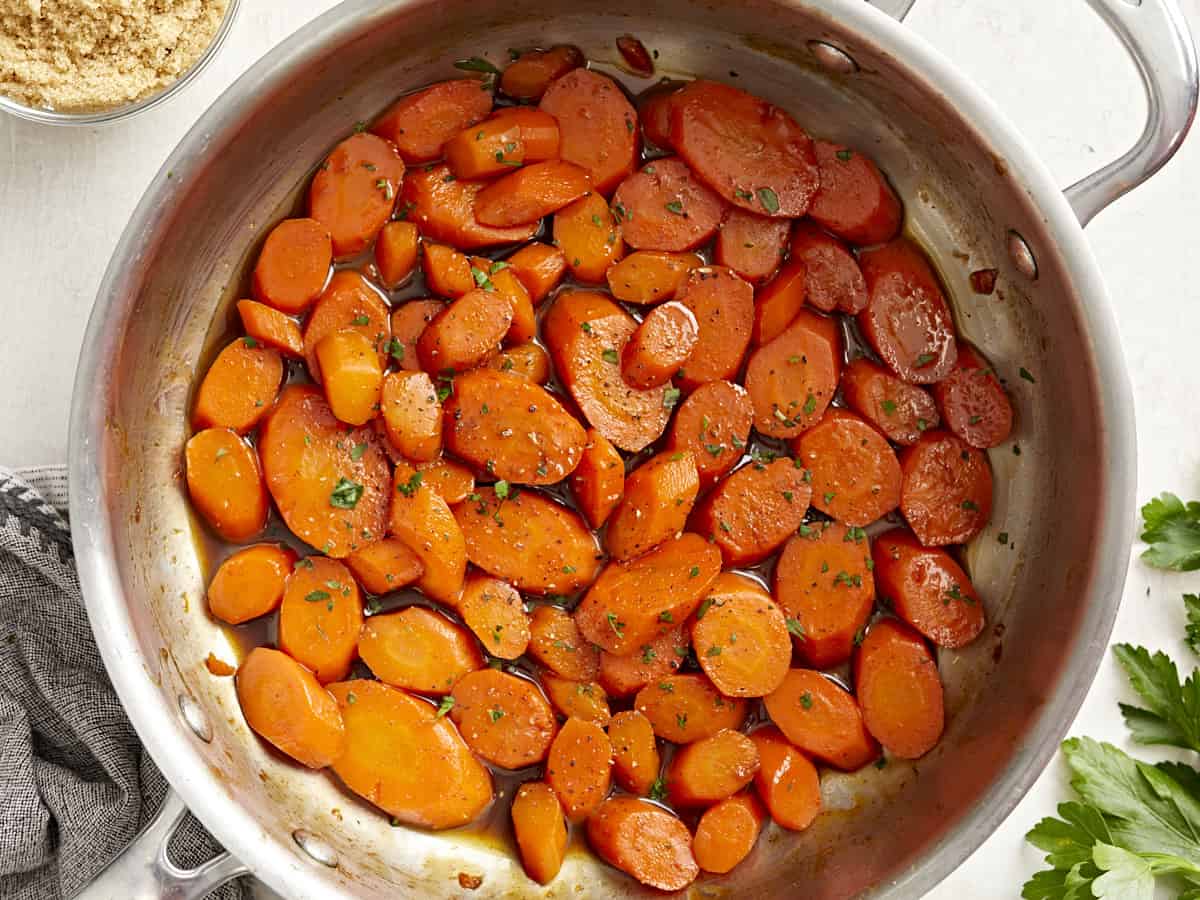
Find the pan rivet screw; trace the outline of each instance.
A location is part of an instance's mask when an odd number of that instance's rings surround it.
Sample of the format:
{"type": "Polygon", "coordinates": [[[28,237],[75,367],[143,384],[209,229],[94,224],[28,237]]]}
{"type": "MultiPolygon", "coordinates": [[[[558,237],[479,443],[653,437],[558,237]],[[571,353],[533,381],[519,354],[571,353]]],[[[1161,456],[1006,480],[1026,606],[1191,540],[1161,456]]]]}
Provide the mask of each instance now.
{"type": "Polygon", "coordinates": [[[334,868],[338,867],[338,856],[331,846],[322,839],[303,829],[296,829],[292,834],[294,840],[301,849],[312,859],[328,867],[334,868]]]}
{"type": "Polygon", "coordinates": [[[200,739],[206,743],[210,743],[213,738],[212,727],[206,714],[195,700],[189,694],[180,694],[178,698],[179,709],[185,722],[193,733],[200,739]]]}
{"type": "Polygon", "coordinates": [[[821,41],[811,40],[806,44],[816,60],[825,70],[837,74],[849,75],[858,71],[858,66],[855,60],[844,51],[834,45],[821,41]]]}
{"type": "Polygon", "coordinates": [[[1010,256],[1018,271],[1031,280],[1036,280],[1038,276],[1038,268],[1035,256],[1028,244],[1021,234],[1014,230],[1009,230],[1007,237],[1007,246],[1010,256]]]}

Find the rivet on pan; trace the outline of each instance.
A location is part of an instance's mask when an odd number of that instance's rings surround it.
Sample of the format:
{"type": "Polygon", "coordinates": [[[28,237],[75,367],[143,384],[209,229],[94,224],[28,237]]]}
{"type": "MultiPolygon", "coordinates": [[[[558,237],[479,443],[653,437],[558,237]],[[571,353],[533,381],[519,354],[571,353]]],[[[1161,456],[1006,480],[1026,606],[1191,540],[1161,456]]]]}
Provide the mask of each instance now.
{"type": "Polygon", "coordinates": [[[822,41],[810,40],[807,45],[817,62],[826,70],[833,73],[847,75],[858,71],[858,66],[855,60],[844,51],[833,45],[822,41]]]}
{"type": "Polygon", "coordinates": [[[195,735],[203,741],[207,743],[211,742],[213,738],[212,728],[207,716],[196,701],[189,694],[180,694],[178,698],[178,705],[185,722],[195,735]]]}
{"type": "Polygon", "coordinates": [[[296,829],[292,834],[293,838],[299,847],[313,860],[328,867],[334,868],[338,867],[338,856],[331,846],[322,839],[303,829],[296,829]]]}
{"type": "Polygon", "coordinates": [[[1009,230],[1007,238],[1007,245],[1010,257],[1018,270],[1020,272],[1031,280],[1036,280],[1038,276],[1038,268],[1035,256],[1025,239],[1016,230],[1009,230]]]}

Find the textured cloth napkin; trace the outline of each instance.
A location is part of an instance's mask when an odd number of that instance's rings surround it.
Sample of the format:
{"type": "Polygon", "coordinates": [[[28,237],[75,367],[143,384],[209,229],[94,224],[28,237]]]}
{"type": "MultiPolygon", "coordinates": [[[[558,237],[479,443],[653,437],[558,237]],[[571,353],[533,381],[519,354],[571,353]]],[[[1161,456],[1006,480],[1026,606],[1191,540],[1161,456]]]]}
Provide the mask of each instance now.
{"type": "MultiPolygon", "coordinates": [[[[108,679],[90,629],[80,593],[67,522],[67,478],[63,467],[11,471],[0,468],[0,897],[4,900],[58,900],[78,892],[132,839],[160,805],[167,784],[139,741],[108,679]]],[[[190,814],[170,842],[171,860],[189,869],[214,856],[221,848],[190,814]]],[[[242,881],[227,884],[211,896],[231,900],[244,897],[242,881]]]]}

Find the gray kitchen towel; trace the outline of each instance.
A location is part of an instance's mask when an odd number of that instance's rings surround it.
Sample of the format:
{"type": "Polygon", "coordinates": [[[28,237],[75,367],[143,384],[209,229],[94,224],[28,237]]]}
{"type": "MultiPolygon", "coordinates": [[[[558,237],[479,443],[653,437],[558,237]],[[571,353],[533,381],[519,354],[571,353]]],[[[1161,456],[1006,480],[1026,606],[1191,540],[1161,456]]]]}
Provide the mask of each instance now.
{"type": "MultiPolygon", "coordinates": [[[[166,782],[143,749],[109,681],[89,627],[76,574],[67,519],[67,481],[64,467],[10,471],[0,467],[0,898],[16,900],[57,900],[79,891],[140,830],[161,803],[166,782]]],[[[195,819],[189,815],[171,843],[171,860],[189,869],[219,853],[220,847],[195,819]]],[[[233,881],[211,895],[228,900],[244,897],[242,883],[233,881]]]]}

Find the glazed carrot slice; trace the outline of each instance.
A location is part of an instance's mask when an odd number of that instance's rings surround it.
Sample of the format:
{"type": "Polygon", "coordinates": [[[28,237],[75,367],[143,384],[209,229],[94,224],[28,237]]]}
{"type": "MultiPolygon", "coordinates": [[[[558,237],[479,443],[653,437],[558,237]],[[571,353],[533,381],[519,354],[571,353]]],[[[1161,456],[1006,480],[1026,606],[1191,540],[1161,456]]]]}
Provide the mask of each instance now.
{"type": "Polygon", "coordinates": [[[748,364],[744,383],[754,407],[756,428],[765,435],[782,438],[794,437],[812,426],[824,413],[835,393],[841,369],[841,338],[837,321],[802,309],[785,331],[753,353],[748,364]]]}
{"type": "Polygon", "coordinates": [[[240,300],[236,305],[243,328],[247,335],[262,346],[276,350],[285,355],[295,358],[303,356],[303,338],[298,324],[291,318],[278,310],[264,304],[251,300],[240,300]]]}
{"type": "Polygon", "coordinates": [[[287,386],[260,430],[258,444],[267,486],[286,525],[297,537],[331,557],[341,558],[381,537],[386,530],[390,485],[388,462],[378,440],[370,428],[349,429],[336,419],[318,388],[306,385],[287,386]]]}
{"type": "Polygon", "coordinates": [[[588,820],[587,830],[589,845],[603,860],[644,884],[665,891],[681,890],[693,882],[700,873],[692,852],[692,839],[687,827],[675,816],[658,806],[635,798],[620,796],[608,799],[588,820]]]}
{"type": "Polygon", "coordinates": [[[557,247],[537,242],[533,242],[524,246],[505,260],[524,286],[534,304],[540,304],[561,281],[566,271],[566,255],[557,247]]]}
{"type": "Polygon", "coordinates": [[[535,684],[529,680],[491,668],[485,668],[465,675],[457,681],[452,692],[453,704],[449,710],[450,717],[458,727],[467,743],[475,753],[498,766],[514,769],[537,764],[545,759],[557,730],[553,711],[535,684]]]}
{"type": "Polygon", "coordinates": [[[487,290],[497,292],[508,301],[512,309],[512,322],[504,339],[506,343],[513,344],[531,341],[537,335],[536,314],[532,301],[525,287],[505,261],[495,261],[482,257],[476,257],[471,260],[471,273],[475,283],[487,290]]]}
{"type": "Polygon", "coordinates": [[[515,588],[503,581],[489,576],[474,573],[467,576],[462,591],[454,604],[466,625],[471,629],[491,655],[503,659],[515,659],[525,653],[530,640],[529,618],[525,611],[523,600],[515,588]]]}
{"type": "Polygon", "coordinates": [[[684,87],[671,103],[671,143],[696,174],[727,201],[756,214],[777,217],[804,216],[819,185],[817,160],[810,137],[789,115],[761,99],[733,87],[699,79],[684,87]]]}
{"type": "Polygon", "coordinates": [[[615,446],[594,428],[587,431],[587,441],[578,465],[570,477],[571,492],[577,507],[593,528],[600,528],[620,502],[624,492],[625,473],[623,461],[615,446]]]}
{"type": "Polygon", "coordinates": [[[519,125],[515,122],[493,118],[471,126],[461,131],[444,144],[443,150],[446,162],[452,173],[458,178],[479,179],[503,174],[524,163],[526,152],[519,125]]]}
{"type": "Polygon", "coordinates": [[[685,534],[630,562],[608,564],[584,597],[575,612],[576,621],[584,636],[607,651],[619,655],[631,655],[676,623],[682,622],[697,608],[720,568],[720,552],[697,534],[685,534]]]}
{"type": "Polygon", "coordinates": [[[835,309],[853,315],[862,311],[868,303],[866,282],[857,262],[847,248],[835,238],[804,220],[796,224],[790,243],[791,259],[803,265],[806,273],[806,298],[808,303],[825,312],[831,312],[835,309]]]}
{"type": "Polygon", "coordinates": [[[643,796],[649,794],[658,776],[660,760],[652,725],[643,714],[635,710],[628,710],[615,714],[608,724],[608,735],[613,747],[613,775],[618,785],[633,794],[643,796]]]}
{"type": "Polygon", "coordinates": [[[239,550],[222,562],[208,587],[207,595],[209,611],[217,618],[230,624],[239,624],[275,611],[282,601],[285,583],[297,558],[296,553],[285,545],[275,544],[259,544],[239,550]]]}
{"type": "Polygon", "coordinates": [[[278,351],[260,345],[253,337],[236,339],[225,347],[209,367],[197,391],[192,412],[193,428],[228,428],[242,434],[252,430],[269,410],[277,395],[283,378],[283,364],[278,351]]]}
{"type": "Polygon", "coordinates": [[[577,514],[536,491],[498,486],[478,488],[474,495],[454,509],[454,513],[465,537],[468,557],[473,564],[524,591],[535,593],[571,594],[593,581],[599,569],[601,556],[596,538],[577,514]]]}
{"type": "Polygon", "coordinates": [[[677,301],[670,301],[652,309],[631,336],[622,353],[622,376],[627,383],[637,388],[651,388],[667,383],[675,373],[686,364],[698,341],[698,326],[692,312],[677,301]]]}
{"type": "Polygon", "coordinates": [[[665,387],[638,391],[625,384],[619,374],[620,352],[638,325],[633,318],[605,295],[596,292],[568,291],[559,294],[542,322],[542,333],[559,377],[590,425],[620,449],[637,453],[662,435],[670,415],[665,387]]]}
{"type": "Polygon", "coordinates": [[[586,194],[591,188],[590,176],[586,170],[572,163],[560,160],[551,160],[522,167],[489,184],[476,195],[474,202],[475,217],[485,226],[506,228],[534,223],[566,206],[586,194]]]}
{"type": "Polygon", "coordinates": [[[648,718],[656,735],[666,740],[679,744],[685,744],[712,736],[725,729],[736,730],[744,723],[748,709],[745,699],[725,699],[703,674],[677,674],[667,676],[649,684],[635,695],[634,708],[648,718]]]}
{"type": "Polygon", "coordinates": [[[522,106],[498,108],[489,121],[500,122],[516,126],[524,147],[524,160],[526,164],[554,159],[558,159],[560,138],[558,125],[554,117],[540,110],[522,106]]]}
{"type": "Polygon", "coordinates": [[[874,162],[859,151],[827,142],[817,142],[815,149],[820,173],[820,187],[813,198],[809,212],[810,217],[824,228],[850,242],[861,246],[884,243],[894,238],[901,226],[903,213],[899,200],[874,162]]]}
{"type": "Polygon", "coordinates": [[[507,228],[500,228],[483,225],[476,219],[474,210],[475,198],[486,186],[487,182],[458,180],[445,164],[411,170],[405,177],[401,194],[400,215],[416,223],[422,235],[430,240],[448,243],[465,251],[503,244],[523,242],[533,237],[539,226],[538,222],[507,228]]]}
{"type": "Polygon", "coordinates": [[[359,583],[366,591],[378,595],[386,594],[403,588],[419,579],[425,570],[419,557],[402,542],[395,538],[384,538],[361,547],[345,558],[345,562],[359,583]]]}
{"type": "Polygon", "coordinates": [[[438,716],[433,705],[377,681],[355,680],[332,685],[328,688],[338,702],[346,727],[346,751],[331,767],[347,787],[400,822],[433,829],[451,828],[469,823],[479,817],[492,799],[492,780],[486,768],[476,760],[451,722],[438,716]]]}
{"type": "Polygon", "coordinates": [[[404,370],[419,371],[421,367],[416,349],[417,341],[427,326],[447,304],[435,299],[417,299],[406,302],[392,313],[390,323],[392,338],[388,345],[389,357],[404,370]]]}
{"type": "Polygon", "coordinates": [[[966,543],[980,533],[989,520],[992,506],[992,472],[986,455],[946,431],[926,431],[914,445],[901,451],[900,462],[903,475],[900,508],[906,520],[922,544],[929,546],[966,543]]]}
{"type": "Polygon", "coordinates": [[[477,79],[458,79],[441,82],[399,98],[371,127],[371,131],[393,143],[406,163],[411,164],[431,162],[441,157],[444,145],[459,131],[483,120],[492,109],[493,96],[477,79]]]}
{"type": "MultiPolygon", "coordinates": [[[[703,265],[703,260],[695,253],[672,253],[644,250],[635,252],[607,269],[606,278],[609,289],[615,297],[626,302],[641,304],[650,304],[672,299],[683,286],[691,270],[703,265]]],[[[614,206],[614,214],[620,221],[627,212],[622,207],[614,206]]]]}
{"type": "Polygon", "coordinates": [[[728,798],[749,784],[760,766],[756,745],[747,736],[737,731],[725,729],[678,749],[667,769],[668,796],[673,806],[681,807],[709,806],[728,798]]]}
{"type": "Polygon", "coordinates": [[[486,367],[494,370],[511,374],[537,385],[545,385],[550,379],[550,361],[546,352],[539,344],[529,341],[502,350],[485,363],[486,367]]]}
{"type": "Polygon", "coordinates": [[[580,49],[570,45],[560,45],[544,50],[537,50],[523,53],[503,71],[499,84],[500,92],[514,98],[524,100],[539,100],[551,83],[572,70],[584,66],[586,61],[580,49]]]}
{"type": "Polygon", "coordinates": [[[745,280],[755,284],[763,283],[776,272],[785,255],[791,222],[785,219],[772,219],[739,209],[732,209],[722,222],[716,239],[714,260],[717,264],[728,267],[745,280]]]}
{"type": "Polygon", "coordinates": [[[415,462],[426,462],[440,457],[442,440],[442,409],[433,380],[423,372],[395,371],[388,374],[383,381],[380,404],[388,439],[403,456],[415,462]]]}
{"type": "Polygon", "coordinates": [[[723,573],[713,582],[705,599],[697,610],[691,625],[691,638],[700,666],[720,692],[727,697],[760,697],[775,691],[786,676],[791,659],[792,646],[784,616],[769,594],[750,578],[732,573],[723,573]]]}
{"type": "Polygon", "coordinates": [[[907,759],[919,758],[933,748],[941,737],[944,725],[943,690],[936,663],[921,637],[909,627],[893,619],[884,619],[872,626],[859,648],[855,661],[855,687],[867,729],[892,756],[907,759]]]}
{"type": "Polygon", "coordinates": [[[396,289],[409,279],[416,267],[419,249],[419,232],[413,223],[405,221],[390,221],[383,227],[376,241],[374,251],[376,268],[382,285],[389,289],[396,289]]]}
{"type": "Polygon", "coordinates": [[[862,528],[849,528],[834,521],[801,526],[800,533],[790,538],[779,557],[774,574],[774,596],[788,618],[788,628],[794,636],[798,655],[810,667],[827,670],[849,660],[857,637],[861,634],[873,610],[875,598],[875,581],[872,575],[870,542],[862,528]]]}
{"type": "Polygon", "coordinates": [[[325,393],[331,410],[339,420],[350,425],[362,425],[376,416],[380,409],[380,398],[384,377],[375,343],[358,329],[346,328],[327,333],[315,346],[315,354],[322,373],[325,393]]]}
{"type": "Polygon", "coordinates": [[[807,268],[802,260],[796,259],[785,264],[773,278],[758,290],[755,302],[752,339],[756,345],[769,343],[785,331],[803,308],[807,293],[807,268]]]}
{"type": "Polygon", "coordinates": [[[474,477],[471,471],[459,462],[440,456],[438,459],[417,464],[416,469],[422,473],[423,482],[452,506],[462,502],[474,491],[474,477]]]}
{"type": "Polygon", "coordinates": [[[625,34],[616,38],[615,43],[621,58],[620,66],[624,69],[639,77],[648,78],[654,75],[655,66],[650,53],[640,39],[630,34],[625,34]]]}
{"type": "Polygon", "coordinates": [[[759,751],[760,767],[755,776],[755,790],[775,822],[783,828],[796,831],[804,830],[812,824],[821,809],[820,783],[818,773],[812,762],[794,747],[776,727],[767,726],[751,732],[750,737],[759,751]]]}
{"type": "Polygon", "coordinates": [[[879,536],[873,547],[874,574],[880,594],[889,598],[894,613],[938,646],[953,648],[965,646],[976,638],[985,625],[985,611],[971,580],[950,554],[939,548],[925,548],[906,530],[894,529],[879,536]]]}
{"type": "Polygon", "coordinates": [[[419,557],[424,570],[416,585],[428,596],[443,603],[454,603],[463,587],[467,557],[464,535],[446,501],[431,487],[424,483],[424,475],[404,462],[397,462],[393,474],[393,486],[389,531],[419,557]]]}
{"type": "Polygon", "coordinates": [[[688,654],[690,643],[687,628],[681,623],[672,626],[630,654],[621,656],[605,651],[600,656],[599,682],[611,696],[630,697],[648,685],[679,670],[688,654]]]}
{"type": "Polygon", "coordinates": [[[797,458],[811,473],[812,505],[837,520],[851,526],[864,526],[884,516],[899,505],[902,479],[900,465],[893,450],[884,437],[865,421],[852,413],[834,408],[828,410],[819,422],[791,443],[797,458]]]}
{"type": "Polygon", "coordinates": [[[319,385],[323,382],[316,350],[317,344],[328,334],[345,329],[356,329],[373,342],[379,355],[380,368],[386,368],[390,335],[389,310],[376,288],[370,285],[357,271],[341,270],[335,273],[306,321],[303,334],[305,359],[310,375],[319,385]]]}
{"type": "Polygon", "coordinates": [[[575,68],[552,82],[542,96],[539,107],[557,120],[560,131],[560,157],[587,170],[591,176],[593,190],[605,195],[610,194],[620,181],[632,172],[636,164],[639,140],[637,115],[621,89],[611,78],[584,68],[575,68]]]}
{"type": "Polygon", "coordinates": [[[645,140],[661,150],[671,150],[672,146],[670,133],[672,106],[673,102],[684,82],[664,78],[658,83],[643,91],[636,100],[637,109],[645,140]]]}
{"type": "Polygon", "coordinates": [[[593,723],[602,727],[607,726],[611,716],[607,697],[602,687],[598,683],[565,679],[545,671],[541,676],[543,686],[553,706],[559,714],[569,719],[573,718],[593,723]]]}
{"type": "Polygon", "coordinates": [[[701,817],[697,825],[693,846],[694,855],[701,870],[719,874],[727,873],[735,867],[749,854],[757,840],[765,815],[762,805],[752,793],[742,793],[723,800],[706,811],[701,817]]]}
{"type": "Polygon", "coordinates": [[[866,283],[869,299],[868,305],[858,316],[858,323],[866,340],[885,364],[903,380],[917,384],[934,383],[946,377],[953,369],[956,359],[956,333],[949,306],[937,277],[922,251],[902,236],[888,244],[860,253],[859,261],[866,283]]]}
{"type": "Polygon", "coordinates": [[[956,368],[944,379],[933,386],[933,394],[947,429],[972,446],[981,449],[997,446],[1007,440],[1012,429],[1013,411],[1008,395],[990,365],[970,345],[960,342],[958,346],[956,368]]]}
{"type": "Polygon", "coordinates": [[[465,629],[432,610],[418,606],[410,606],[396,612],[369,617],[363,625],[358,640],[358,654],[378,679],[395,687],[424,693],[448,694],[458,680],[468,673],[484,668],[484,661],[474,637],[465,629]]]}
{"type": "Polygon", "coordinates": [[[753,417],[753,407],[744,388],[726,381],[713,381],[704,384],[694,390],[677,410],[669,432],[665,449],[669,453],[690,451],[695,459],[701,486],[708,487],[728,471],[741,459],[748,441],[753,417]]]}
{"type": "Polygon", "coordinates": [[[444,244],[424,242],[422,262],[427,287],[433,294],[454,299],[460,297],[474,289],[476,285],[471,270],[471,263],[467,256],[444,244]]]}
{"type": "Polygon", "coordinates": [[[812,490],[805,477],[806,473],[789,458],[769,462],[757,461],[738,469],[723,480],[701,501],[692,517],[692,527],[701,534],[709,535],[719,548],[727,566],[750,565],[764,559],[781,546],[800,525],[809,506],[812,490]]]}
{"type": "Polygon", "coordinates": [[[264,647],[254,647],[237,670],[236,688],[241,709],[248,725],[258,734],[284,753],[312,769],[327,767],[343,754],[346,743],[345,727],[336,701],[308,670],[284,653],[264,647]]]}
{"type": "Polygon", "coordinates": [[[679,375],[679,384],[689,391],[708,381],[733,379],[740,367],[750,340],[754,312],[753,287],[728,269],[716,265],[693,269],[676,298],[693,312],[699,327],[699,340],[688,361],[685,372],[679,375]]]}
{"type": "Polygon", "coordinates": [[[772,720],[792,744],[805,753],[816,757],[840,769],[853,772],[879,756],[878,746],[864,725],[863,714],[853,696],[819,672],[805,669],[791,669],[779,689],[765,698],[766,709],[772,720]]]}
{"type": "Polygon", "coordinates": [[[344,140],[334,148],[313,177],[308,196],[308,212],[310,217],[328,228],[334,256],[339,259],[354,256],[367,248],[391,216],[396,204],[396,197],[405,173],[405,165],[393,144],[373,134],[358,133],[344,140]]]}
{"type": "Polygon", "coordinates": [[[525,870],[529,877],[544,885],[552,881],[560,869],[566,850],[568,836],[562,808],[554,791],[545,782],[526,782],[518,789],[511,808],[513,828],[525,870]]]}
{"type": "Polygon", "coordinates": [[[600,651],[583,637],[571,615],[559,606],[543,605],[534,609],[530,622],[530,640],[528,652],[532,658],[560,677],[573,681],[584,682],[595,680],[599,671],[600,651]]]}
{"type": "Polygon", "coordinates": [[[258,456],[234,431],[222,428],[212,428],[198,432],[188,440],[185,450],[186,477],[190,500],[199,514],[220,537],[233,542],[244,542],[259,534],[265,528],[269,508],[258,456]]]}
{"type": "Polygon", "coordinates": [[[512,307],[508,300],[495,292],[475,288],[459,298],[437,314],[422,333],[417,343],[417,354],[426,372],[465,371],[477,365],[498,348],[512,321],[512,307]]]}
{"type": "Polygon", "coordinates": [[[576,824],[585,820],[601,806],[611,787],[612,747],[608,737],[599,725],[571,717],[562,727],[550,747],[545,770],[545,780],[557,795],[568,820],[576,824]]]}
{"type": "Polygon", "coordinates": [[[843,370],[841,385],[843,397],[850,408],[868,421],[893,442],[908,445],[915,444],[924,431],[937,427],[940,421],[937,407],[932,397],[923,389],[903,381],[872,361],[861,358],[853,361],[843,370]]]}
{"type": "Polygon", "coordinates": [[[304,313],[322,292],[328,278],[333,256],[332,240],[328,227],[315,219],[285,219],[272,229],[262,247],[252,277],[252,292],[256,299],[285,313],[296,315],[304,313]]]}
{"type": "Polygon", "coordinates": [[[609,267],[624,255],[621,223],[616,219],[602,195],[593,192],[575,201],[558,212],[554,217],[552,228],[555,242],[563,252],[569,271],[579,281],[590,283],[602,283],[609,267]]]}
{"type": "Polygon", "coordinates": [[[631,472],[625,480],[623,496],[608,522],[605,544],[612,559],[618,561],[629,560],[648,552],[683,530],[699,491],[699,481],[693,455],[689,452],[659,454],[647,460],[631,472]]]}
{"type": "Polygon", "coordinates": [[[349,570],[339,561],[319,556],[306,557],[307,564],[295,568],[287,580],[278,623],[280,649],[312,671],[319,682],[327,683],[345,678],[355,658],[359,632],[363,622],[363,608],[358,586],[349,570]]]}
{"type": "Polygon", "coordinates": [[[716,233],[726,209],[721,198],[693,176],[686,164],[677,158],[655,159],[622,181],[613,196],[613,205],[623,207],[622,222],[623,232],[628,245],[638,249],[664,251],[681,251],[690,250],[708,242],[716,233]]]}

